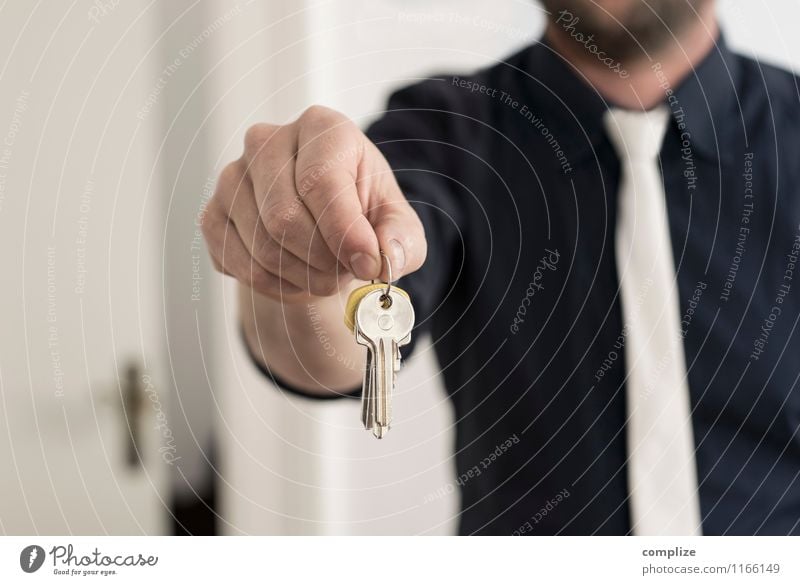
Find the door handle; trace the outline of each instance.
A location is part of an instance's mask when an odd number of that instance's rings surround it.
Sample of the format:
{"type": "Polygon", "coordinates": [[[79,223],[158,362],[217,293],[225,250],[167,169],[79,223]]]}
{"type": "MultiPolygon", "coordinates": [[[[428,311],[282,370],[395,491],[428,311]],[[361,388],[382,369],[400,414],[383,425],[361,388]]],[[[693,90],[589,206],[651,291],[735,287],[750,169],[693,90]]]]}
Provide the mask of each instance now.
{"type": "Polygon", "coordinates": [[[123,442],[125,446],[125,462],[127,467],[133,469],[140,469],[142,465],[141,452],[141,426],[140,421],[144,405],[144,391],[140,365],[135,361],[130,361],[125,367],[122,378],[121,387],[121,400],[123,424],[122,431],[124,435],[123,442]]]}

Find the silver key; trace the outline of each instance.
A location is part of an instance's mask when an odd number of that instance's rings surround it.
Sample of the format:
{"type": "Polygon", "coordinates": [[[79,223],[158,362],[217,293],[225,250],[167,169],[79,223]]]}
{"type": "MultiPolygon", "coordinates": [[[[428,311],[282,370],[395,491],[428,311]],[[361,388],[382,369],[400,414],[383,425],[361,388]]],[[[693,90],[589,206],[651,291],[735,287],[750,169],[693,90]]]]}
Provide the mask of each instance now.
{"type": "MultiPolygon", "coordinates": [[[[362,390],[362,422],[365,428],[369,430],[374,430],[376,414],[376,409],[379,405],[375,402],[376,398],[375,392],[376,384],[376,365],[375,355],[378,350],[371,340],[361,335],[359,343],[367,347],[366,365],[364,375],[362,390]]],[[[394,368],[395,374],[399,372],[400,362],[401,358],[399,348],[395,343],[394,368]]],[[[378,427],[379,432],[382,427],[378,427]]]]}
{"type": "Polygon", "coordinates": [[[359,343],[366,345],[367,349],[366,362],[362,392],[362,415],[361,419],[365,429],[372,429],[374,424],[373,407],[373,395],[375,382],[374,355],[374,348],[371,342],[359,334],[357,328],[357,339],[359,343]]]}
{"type": "Polygon", "coordinates": [[[355,312],[356,334],[357,342],[367,347],[367,367],[364,378],[364,396],[362,400],[362,421],[367,429],[371,429],[376,438],[382,438],[390,427],[392,415],[391,410],[391,397],[400,364],[400,347],[409,343],[414,323],[414,309],[408,298],[399,293],[390,291],[387,298],[386,290],[380,289],[368,293],[360,302],[355,312]]]}
{"type": "Polygon", "coordinates": [[[362,423],[366,429],[371,430],[374,425],[374,406],[375,376],[375,358],[376,348],[371,340],[362,335],[358,326],[357,315],[354,314],[354,329],[357,343],[366,347],[366,359],[362,389],[362,423]]]}

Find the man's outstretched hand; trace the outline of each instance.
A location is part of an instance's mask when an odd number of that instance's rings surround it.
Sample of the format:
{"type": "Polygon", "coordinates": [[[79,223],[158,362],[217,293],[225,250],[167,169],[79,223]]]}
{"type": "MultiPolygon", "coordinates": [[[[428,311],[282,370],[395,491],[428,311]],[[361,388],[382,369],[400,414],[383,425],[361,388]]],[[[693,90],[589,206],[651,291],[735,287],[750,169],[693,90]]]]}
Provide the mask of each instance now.
{"type": "Polygon", "coordinates": [[[243,156],[225,167],[220,175],[215,193],[208,205],[202,228],[216,270],[232,276],[261,294],[283,302],[305,299],[309,296],[332,296],[354,277],[364,280],[387,277],[379,251],[383,250],[391,259],[393,278],[417,270],[424,261],[427,249],[422,223],[404,197],[386,160],[377,148],[352,121],[336,111],[314,105],[292,123],[282,126],[258,124],[247,130],[243,156]]]}

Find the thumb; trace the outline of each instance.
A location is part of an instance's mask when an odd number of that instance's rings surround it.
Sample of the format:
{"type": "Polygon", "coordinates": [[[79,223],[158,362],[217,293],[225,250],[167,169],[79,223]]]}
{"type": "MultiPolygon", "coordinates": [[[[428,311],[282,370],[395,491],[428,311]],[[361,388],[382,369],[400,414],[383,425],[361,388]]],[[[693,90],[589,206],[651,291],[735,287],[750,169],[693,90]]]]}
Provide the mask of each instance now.
{"type": "MultiPolygon", "coordinates": [[[[424,262],[427,254],[427,244],[423,226],[417,214],[398,188],[395,193],[383,199],[376,207],[371,210],[371,222],[375,231],[381,250],[388,256],[391,266],[391,280],[397,280],[400,276],[411,273],[419,269],[424,262]]],[[[390,276],[388,268],[385,264],[380,275],[383,280],[388,280],[390,276]]]]}

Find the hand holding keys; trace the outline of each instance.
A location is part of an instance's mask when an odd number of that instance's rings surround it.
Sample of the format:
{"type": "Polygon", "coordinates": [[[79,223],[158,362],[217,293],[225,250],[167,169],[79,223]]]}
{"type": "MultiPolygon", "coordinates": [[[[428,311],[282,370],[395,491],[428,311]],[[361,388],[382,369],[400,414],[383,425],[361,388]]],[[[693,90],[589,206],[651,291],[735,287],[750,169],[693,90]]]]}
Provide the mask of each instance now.
{"type": "Polygon", "coordinates": [[[391,267],[388,257],[382,252],[388,271],[388,283],[373,283],[354,290],[348,300],[345,315],[345,324],[354,332],[357,343],[367,348],[367,358],[363,381],[362,404],[362,422],[367,430],[371,430],[377,439],[383,438],[391,423],[391,396],[400,366],[400,347],[409,343],[415,317],[413,307],[406,292],[391,285],[391,267]]]}

